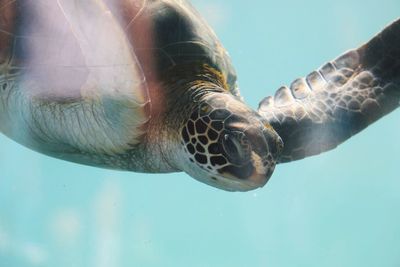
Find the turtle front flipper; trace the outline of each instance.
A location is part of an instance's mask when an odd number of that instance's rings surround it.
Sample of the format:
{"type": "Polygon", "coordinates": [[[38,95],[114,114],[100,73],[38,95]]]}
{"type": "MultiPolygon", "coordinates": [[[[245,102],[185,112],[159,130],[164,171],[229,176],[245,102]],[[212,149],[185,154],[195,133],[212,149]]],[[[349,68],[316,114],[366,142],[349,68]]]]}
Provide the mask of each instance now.
{"type": "Polygon", "coordinates": [[[271,125],[278,132],[284,143],[284,148],[279,161],[284,162],[301,159],[310,156],[332,149],[380,118],[397,108],[400,104],[400,20],[397,20],[364,45],[357,49],[349,51],[331,62],[324,65],[316,71],[312,72],[305,78],[301,78],[294,81],[289,88],[285,86],[280,88],[273,97],[267,97],[260,103],[258,111],[271,125]]]}

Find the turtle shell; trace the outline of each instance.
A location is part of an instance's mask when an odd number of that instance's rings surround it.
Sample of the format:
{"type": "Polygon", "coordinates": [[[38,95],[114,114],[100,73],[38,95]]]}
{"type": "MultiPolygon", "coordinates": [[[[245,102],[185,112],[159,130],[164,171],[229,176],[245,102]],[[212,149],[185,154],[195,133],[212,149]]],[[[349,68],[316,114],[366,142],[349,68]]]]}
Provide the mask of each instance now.
{"type": "MultiPolygon", "coordinates": [[[[187,75],[193,75],[199,65],[207,65],[213,68],[222,75],[226,89],[235,95],[239,94],[236,85],[236,74],[229,56],[214,32],[202,18],[200,14],[186,0],[159,0],[155,1],[123,0],[105,0],[109,8],[118,19],[133,47],[148,83],[158,84],[168,78],[163,74],[176,67],[182,66],[187,75]]],[[[183,79],[191,77],[178,77],[183,79]]]]}
{"type": "MultiPolygon", "coordinates": [[[[82,70],[100,65],[109,69],[113,66],[130,64],[134,71],[131,79],[138,83],[144,80],[148,83],[161,81],[164,72],[176,66],[184,65],[193,67],[197,64],[207,64],[222,74],[228,88],[234,95],[238,94],[236,86],[236,75],[228,55],[213,31],[191,5],[184,0],[158,0],[154,1],[138,0],[90,0],[82,3],[76,0],[48,0],[34,1],[20,0],[16,1],[0,0],[2,12],[0,29],[1,61],[9,61],[10,56],[19,67],[37,69],[46,68],[46,83],[56,83],[42,91],[46,93],[59,94],[75,95],[80,89],[79,85],[65,87],[65,81],[80,81],[86,78],[85,73],[75,76],[77,69],[82,70]],[[52,70],[59,72],[61,68],[62,72],[55,75],[47,74],[52,70]],[[69,67],[68,72],[62,67],[69,67]]],[[[136,86],[135,91],[143,90],[143,86],[136,86]]]]}

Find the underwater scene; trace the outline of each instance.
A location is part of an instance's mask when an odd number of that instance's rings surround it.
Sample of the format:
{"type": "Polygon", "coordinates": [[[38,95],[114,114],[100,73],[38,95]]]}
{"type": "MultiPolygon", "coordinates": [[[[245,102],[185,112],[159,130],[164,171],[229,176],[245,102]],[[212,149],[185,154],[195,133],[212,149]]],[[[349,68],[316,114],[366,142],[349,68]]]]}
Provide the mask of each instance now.
{"type": "MultiPolygon", "coordinates": [[[[244,192],[228,192],[228,185],[213,185],[213,181],[201,183],[184,172],[152,174],[96,168],[54,158],[35,152],[0,133],[0,267],[196,267],[338,267],[400,267],[400,110],[394,110],[333,150],[297,161],[277,164],[274,172],[265,186],[244,192]]],[[[347,51],[361,46],[391,23],[400,17],[400,0],[275,1],[267,0],[240,1],[236,0],[191,0],[192,4],[214,31],[229,54],[236,72],[241,96],[251,109],[257,110],[260,102],[267,96],[273,96],[278,88],[308,74],[347,51]]],[[[147,1],[130,0],[137,3],[164,2],[179,4],[184,1],[172,0],[147,1]]],[[[1,10],[14,1],[0,0],[1,10]]],[[[157,165],[157,161],[147,163],[157,165]]]]}

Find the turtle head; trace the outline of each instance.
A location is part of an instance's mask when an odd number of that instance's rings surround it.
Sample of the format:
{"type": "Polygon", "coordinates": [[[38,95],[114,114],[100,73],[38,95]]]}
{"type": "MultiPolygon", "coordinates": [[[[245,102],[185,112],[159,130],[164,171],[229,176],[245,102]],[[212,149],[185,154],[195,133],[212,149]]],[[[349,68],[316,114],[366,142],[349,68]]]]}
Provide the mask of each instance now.
{"type": "Polygon", "coordinates": [[[246,191],[261,187],[266,183],[273,172],[276,164],[276,160],[282,150],[283,144],[281,139],[269,124],[259,115],[233,96],[226,93],[213,93],[204,97],[194,109],[187,122],[181,129],[182,143],[184,145],[185,157],[188,161],[184,166],[184,171],[200,181],[215,187],[229,191],[246,191]]]}

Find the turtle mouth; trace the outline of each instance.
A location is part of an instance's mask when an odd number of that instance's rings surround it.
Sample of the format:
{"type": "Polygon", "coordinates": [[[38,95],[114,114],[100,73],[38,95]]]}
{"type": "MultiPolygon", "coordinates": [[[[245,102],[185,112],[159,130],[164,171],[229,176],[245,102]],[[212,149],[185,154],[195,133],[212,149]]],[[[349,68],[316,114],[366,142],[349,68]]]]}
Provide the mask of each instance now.
{"type": "Polygon", "coordinates": [[[217,188],[227,191],[234,192],[244,192],[254,190],[263,187],[268,181],[271,175],[272,175],[273,169],[264,174],[261,174],[256,171],[250,176],[245,180],[238,178],[233,175],[229,173],[223,173],[218,177],[212,176],[210,185],[217,188]]]}
{"type": "Polygon", "coordinates": [[[276,162],[270,159],[264,160],[257,154],[253,151],[251,154],[251,160],[248,165],[249,166],[239,167],[232,165],[224,168],[220,171],[220,175],[225,178],[228,183],[232,183],[235,187],[235,191],[246,191],[251,190],[262,187],[267,183],[272,175],[275,168],[276,162]],[[234,172],[231,171],[234,170],[234,172]]]}

